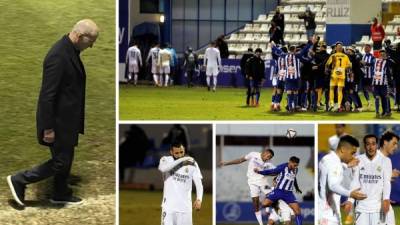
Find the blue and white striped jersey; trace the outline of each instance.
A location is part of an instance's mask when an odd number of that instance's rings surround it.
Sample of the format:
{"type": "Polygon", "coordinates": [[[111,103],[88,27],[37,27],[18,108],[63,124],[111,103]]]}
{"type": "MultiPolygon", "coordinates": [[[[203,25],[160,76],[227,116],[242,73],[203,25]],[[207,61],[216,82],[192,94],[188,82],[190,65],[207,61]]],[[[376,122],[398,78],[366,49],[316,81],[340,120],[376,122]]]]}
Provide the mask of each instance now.
{"type": "Polygon", "coordinates": [[[279,57],[277,61],[277,79],[281,81],[284,81],[286,76],[286,68],[285,57],[283,56],[284,57],[279,57]]]}
{"type": "Polygon", "coordinates": [[[300,59],[297,58],[295,54],[289,54],[285,56],[286,71],[285,78],[288,79],[296,79],[300,78],[300,69],[301,65],[300,63],[300,59]]]}
{"type": "Polygon", "coordinates": [[[373,74],[373,66],[375,62],[375,58],[371,53],[367,53],[362,57],[362,61],[366,62],[367,64],[361,68],[364,74],[364,78],[372,78],[373,74]]]}
{"type": "MultiPolygon", "coordinates": [[[[272,60],[266,60],[264,61],[265,67],[266,68],[265,72],[266,74],[268,70],[269,72],[269,79],[272,80],[273,80],[274,77],[276,73],[277,65],[277,61],[274,59],[270,59],[272,60]],[[269,69],[269,70],[266,69],[270,68],[269,69]]],[[[268,76],[268,74],[265,75],[268,76]]]]}
{"type": "Polygon", "coordinates": [[[388,61],[384,59],[376,59],[375,63],[373,67],[373,78],[372,85],[387,85],[388,83],[387,77],[388,61]]]}
{"type": "Polygon", "coordinates": [[[289,191],[293,191],[294,185],[294,184],[298,170],[299,169],[291,170],[288,167],[288,163],[284,163],[279,165],[274,169],[259,171],[258,173],[265,175],[269,175],[278,174],[276,181],[277,184],[275,188],[280,190],[289,191]]]}

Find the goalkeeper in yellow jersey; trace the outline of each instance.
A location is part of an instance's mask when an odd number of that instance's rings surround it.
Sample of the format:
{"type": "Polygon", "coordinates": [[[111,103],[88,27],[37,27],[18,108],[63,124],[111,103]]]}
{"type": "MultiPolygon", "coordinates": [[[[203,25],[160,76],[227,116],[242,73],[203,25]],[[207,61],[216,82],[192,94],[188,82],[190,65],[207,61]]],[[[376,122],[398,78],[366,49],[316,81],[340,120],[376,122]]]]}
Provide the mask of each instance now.
{"type": "Polygon", "coordinates": [[[329,104],[329,111],[340,111],[340,107],[343,97],[343,88],[345,85],[345,81],[346,75],[349,75],[351,71],[351,63],[348,57],[343,50],[343,46],[341,42],[337,42],[335,45],[335,53],[331,55],[328,59],[326,63],[325,68],[326,73],[330,73],[330,81],[329,104]],[[335,87],[337,87],[337,103],[334,103],[335,93],[335,87]]]}

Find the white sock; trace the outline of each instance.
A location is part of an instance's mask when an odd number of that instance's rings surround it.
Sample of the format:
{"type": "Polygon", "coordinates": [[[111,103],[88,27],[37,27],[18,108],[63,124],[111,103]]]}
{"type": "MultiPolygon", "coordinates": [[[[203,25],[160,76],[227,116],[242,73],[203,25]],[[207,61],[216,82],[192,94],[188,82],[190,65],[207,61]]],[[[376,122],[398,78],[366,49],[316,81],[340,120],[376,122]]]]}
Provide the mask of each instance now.
{"type": "Polygon", "coordinates": [[[210,86],[210,76],[208,76],[206,77],[207,85],[208,86],[210,86]]]}
{"type": "Polygon", "coordinates": [[[255,211],[255,215],[259,224],[259,225],[263,225],[262,216],[261,211],[257,211],[256,213],[255,211]]]}
{"type": "Polygon", "coordinates": [[[156,85],[158,85],[158,75],[157,74],[153,74],[153,79],[156,85]]]}
{"type": "Polygon", "coordinates": [[[165,76],[165,86],[168,86],[169,76],[167,73],[165,76]]]}
{"type": "Polygon", "coordinates": [[[128,80],[129,82],[132,78],[132,73],[128,73],[128,80]]]}
{"type": "Polygon", "coordinates": [[[163,74],[160,74],[159,79],[159,83],[161,87],[163,84],[163,79],[164,81],[163,77],[163,74]]]}
{"type": "Polygon", "coordinates": [[[213,83],[215,89],[217,85],[217,76],[213,76],[213,83]]]}
{"type": "Polygon", "coordinates": [[[138,74],[135,74],[134,77],[134,83],[136,86],[138,79],[138,74]]]}

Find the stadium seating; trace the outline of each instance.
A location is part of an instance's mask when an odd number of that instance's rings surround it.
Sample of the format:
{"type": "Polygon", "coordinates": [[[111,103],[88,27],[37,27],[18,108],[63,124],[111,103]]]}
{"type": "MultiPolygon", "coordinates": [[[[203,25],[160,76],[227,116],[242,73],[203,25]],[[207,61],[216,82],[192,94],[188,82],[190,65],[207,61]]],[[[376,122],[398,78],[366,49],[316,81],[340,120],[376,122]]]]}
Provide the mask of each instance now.
{"type": "MultiPolygon", "coordinates": [[[[316,34],[321,36],[322,40],[326,30],[326,0],[283,0],[278,7],[281,9],[281,13],[285,15],[285,20],[284,39],[287,43],[296,45],[308,42],[307,41],[303,20],[298,18],[298,14],[306,12],[305,11],[308,6],[316,15],[316,21],[317,25],[316,34]]],[[[231,56],[229,58],[237,57],[234,58],[241,58],[241,55],[250,47],[258,46],[262,48],[263,54],[268,54],[272,51],[267,48],[267,43],[270,38],[268,32],[272,18],[275,12],[272,11],[265,14],[260,14],[252,23],[246,24],[243,28],[236,32],[229,35],[226,40],[228,43],[231,56]]]]}

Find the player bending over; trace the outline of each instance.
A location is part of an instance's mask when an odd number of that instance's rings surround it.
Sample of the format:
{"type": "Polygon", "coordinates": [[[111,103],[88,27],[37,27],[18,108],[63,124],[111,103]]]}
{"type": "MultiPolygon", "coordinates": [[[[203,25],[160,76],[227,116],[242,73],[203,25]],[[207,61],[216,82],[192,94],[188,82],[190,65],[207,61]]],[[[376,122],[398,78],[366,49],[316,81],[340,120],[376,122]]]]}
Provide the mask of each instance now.
{"type": "Polygon", "coordinates": [[[268,207],[279,200],[282,200],[288,204],[290,208],[294,211],[296,224],[298,225],[302,225],[302,219],[301,210],[299,205],[293,193],[293,188],[295,188],[297,192],[302,193],[298,186],[296,178],[298,171],[298,166],[300,161],[299,157],[291,156],[288,163],[278,165],[275,169],[263,170],[261,171],[256,168],[255,167],[254,172],[264,175],[278,175],[277,180],[277,184],[274,190],[267,195],[265,200],[262,202],[263,207],[268,207]]]}
{"type": "Polygon", "coordinates": [[[161,157],[158,169],[162,172],[164,183],[162,207],[161,225],[192,225],[192,180],[196,187],[196,195],[197,197],[193,205],[196,210],[200,210],[201,206],[203,193],[202,176],[198,165],[192,157],[185,156],[185,149],[181,143],[172,143],[170,150],[170,156],[161,157]]]}

